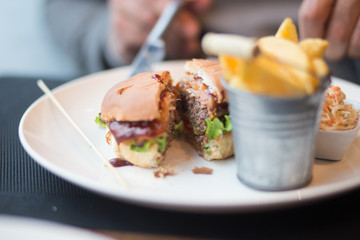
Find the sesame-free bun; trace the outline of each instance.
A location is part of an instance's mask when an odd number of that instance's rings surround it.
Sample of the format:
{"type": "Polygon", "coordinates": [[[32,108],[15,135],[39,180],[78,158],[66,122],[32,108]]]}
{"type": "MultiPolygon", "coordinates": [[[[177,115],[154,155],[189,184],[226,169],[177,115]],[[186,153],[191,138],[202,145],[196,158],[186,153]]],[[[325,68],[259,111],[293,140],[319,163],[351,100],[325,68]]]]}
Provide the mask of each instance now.
{"type": "Polygon", "coordinates": [[[208,86],[209,91],[216,96],[219,103],[225,101],[224,89],[221,83],[222,71],[219,62],[205,59],[192,59],[191,61],[187,61],[184,68],[187,74],[195,75],[201,78],[203,83],[208,86]]]}
{"type": "Polygon", "coordinates": [[[162,72],[150,72],[138,74],[125,81],[121,81],[112,87],[105,95],[101,107],[101,116],[104,121],[151,121],[160,118],[159,104],[161,92],[165,89],[167,84],[172,81],[169,72],[166,71],[162,72]]]}
{"type": "Polygon", "coordinates": [[[158,149],[158,145],[159,144],[155,143],[150,146],[150,150],[147,152],[138,152],[132,151],[130,147],[131,143],[131,142],[127,141],[117,144],[115,139],[111,135],[111,145],[115,154],[122,159],[126,160],[135,165],[140,167],[147,168],[156,168],[164,158],[165,155],[163,153],[159,153],[157,149],[158,149]]]}
{"type": "Polygon", "coordinates": [[[204,149],[198,149],[198,152],[207,160],[215,160],[224,159],[234,154],[233,141],[232,134],[231,132],[227,132],[218,136],[217,138],[210,141],[209,144],[209,148],[206,152],[204,149]]]}

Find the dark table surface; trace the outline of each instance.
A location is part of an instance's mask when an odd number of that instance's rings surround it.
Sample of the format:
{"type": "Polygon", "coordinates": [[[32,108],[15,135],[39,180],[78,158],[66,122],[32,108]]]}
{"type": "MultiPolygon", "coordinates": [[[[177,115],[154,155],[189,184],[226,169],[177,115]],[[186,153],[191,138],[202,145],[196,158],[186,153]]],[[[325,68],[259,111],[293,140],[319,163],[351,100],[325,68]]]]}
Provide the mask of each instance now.
{"type": "MultiPolygon", "coordinates": [[[[2,77],[0,81],[0,157],[0,214],[23,216],[63,223],[87,229],[105,230],[137,233],[146,235],[199,238],[244,239],[360,239],[360,188],[351,191],[302,205],[256,212],[216,214],[175,212],[149,208],[108,198],[88,191],[72,184],[54,175],[36,163],[23,149],[18,138],[18,124],[23,113],[32,102],[43,94],[36,85],[36,78],[26,78],[2,77]]],[[[64,82],[53,80],[44,81],[51,88],[64,82]]]]}

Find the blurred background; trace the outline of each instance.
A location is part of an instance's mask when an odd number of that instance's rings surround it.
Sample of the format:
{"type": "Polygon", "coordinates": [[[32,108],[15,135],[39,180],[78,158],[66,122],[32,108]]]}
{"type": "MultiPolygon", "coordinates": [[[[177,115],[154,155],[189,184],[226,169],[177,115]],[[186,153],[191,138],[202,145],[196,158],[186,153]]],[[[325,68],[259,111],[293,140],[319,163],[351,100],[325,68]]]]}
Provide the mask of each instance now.
{"type": "MultiPolygon", "coordinates": [[[[0,76],[21,76],[51,79],[68,80],[80,76],[84,74],[74,61],[61,50],[56,44],[49,33],[46,23],[43,9],[44,5],[44,0],[2,0],[0,3],[0,27],[2,34],[0,40],[0,76]]],[[[219,0],[214,2],[213,8],[205,17],[204,21],[206,30],[238,33],[253,36],[260,36],[264,34],[274,34],[282,20],[286,17],[291,17],[296,22],[298,5],[299,7],[301,0],[295,0],[286,2],[274,0],[267,3],[263,1],[230,0],[224,1],[219,5],[219,0]],[[257,14],[253,15],[255,9],[257,14]]]]}
{"type": "MultiPolygon", "coordinates": [[[[45,13],[44,8],[45,0],[2,0],[0,3],[0,27],[1,31],[0,46],[0,77],[8,76],[41,78],[63,80],[70,80],[83,75],[88,74],[54,42],[54,36],[50,34],[45,17],[45,13]]],[[[204,31],[209,31],[233,33],[256,37],[274,34],[284,18],[288,17],[292,18],[295,23],[297,23],[297,13],[302,0],[293,0],[289,1],[281,0],[266,1],[262,0],[213,0],[213,7],[203,18],[204,31]]],[[[360,71],[356,72],[355,68],[360,69],[360,61],[351,62],[348,58],[343,61],[335,64],[329,63],[334,75],[360,84],[360,71]]]]}
{"type": "Polygon", "coordinates": [[[42,78],[51,78],[55,77],[59,79],[70,79],[81,74],[80,70],[72,60],[61,51],[53,41],[47,31],[46,24],[44,20],[44,14],[42,9],[44,0],[2,0],[0,3],[0,27],[1,31],[0,46],[0,77],[5,76],[22,76],[42,78]]]}

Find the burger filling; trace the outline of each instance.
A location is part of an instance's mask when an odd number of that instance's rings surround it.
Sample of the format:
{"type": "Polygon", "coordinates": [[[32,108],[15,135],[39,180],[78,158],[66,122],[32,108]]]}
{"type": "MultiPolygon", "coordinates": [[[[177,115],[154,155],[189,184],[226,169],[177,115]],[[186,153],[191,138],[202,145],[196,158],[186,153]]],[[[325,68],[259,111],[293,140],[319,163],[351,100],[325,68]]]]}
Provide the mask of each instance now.
{"type": "Polygon", "coordinates": [[[130,150],[136,152],[146,152],[150,151],[153,144],[157,144],[159,153],[163,153],[168,146],[168,142],[172,137],[175,123],[174,119],[177,117],[175,104],[176,96],[172,89],[167,88],[161,93],[160,98],[159,109],[161,118],[150,121],[138,121],[134,122],[126,121],[115,121],[103,122],[100,114],[94,121],[103,127],[106,127],[109,131],[106,136],[107,143],[111,145],[112,139],[116,141],[117,145],[121,143],[126,143],[126,145],[130,145],[130,150]]]}
{"type": "Polygon", "coordinates": [[[196,142],[197,147],[206,151],[209,149],[209,142],[225,132],[231,132],[232,126],[230,118],[228,114],[228,105],[226,101],[219,103],[216,96],[209,91],[209,87],[203,83],[202,78],[195,75],[188,75],[189,79],[181,84],[182,92],[182,98],[184,103],[184,108],[183,115],[185,132],[189,132],[193,134],[196,142]]]}

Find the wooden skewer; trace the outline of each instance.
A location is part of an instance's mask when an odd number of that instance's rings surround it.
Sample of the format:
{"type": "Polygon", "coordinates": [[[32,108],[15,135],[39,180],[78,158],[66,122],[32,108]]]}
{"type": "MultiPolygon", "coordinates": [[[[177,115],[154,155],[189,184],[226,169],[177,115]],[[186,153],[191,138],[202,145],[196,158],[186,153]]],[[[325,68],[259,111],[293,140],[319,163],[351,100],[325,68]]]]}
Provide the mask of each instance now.
{"type": "Polygon", "coordinates": [[[40,78],[37,82],[38,87],[47,95],[54,104],[67,119],[74,127],[80,134],[84,139],[90,146],[98,155],[100,157],[107,167],[109,167],[112,172],[115,176],[118,181],[125,187],[127,187],[127,184],[116,171],[114,167],[109,163],[103,155],[96,147],[91,141],[79,127],[73,120],[58,101],[54,96],[51,91],[41,79],[40,78]]]}

